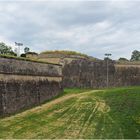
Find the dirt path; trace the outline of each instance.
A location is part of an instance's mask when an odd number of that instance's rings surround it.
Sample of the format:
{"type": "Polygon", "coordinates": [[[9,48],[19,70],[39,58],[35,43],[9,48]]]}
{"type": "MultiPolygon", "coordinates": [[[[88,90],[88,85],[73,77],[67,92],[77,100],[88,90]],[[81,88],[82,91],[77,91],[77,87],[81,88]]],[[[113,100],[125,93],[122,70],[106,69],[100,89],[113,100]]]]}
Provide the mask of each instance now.
{"type": "Polygon", "coordinates": [[[69,99],[72,98],[84,95],[84,94],[88,94],[99,91],[100,90],[91,90],[91,91],[79,93],[76,93],[65,95],[59,98],[55,99],[54,100],[49,102],[45,104],[43,104],[34,108],[28,110],[18,114],[14,115],[13,116],[4,118],[3,120],[7,120],[12,118],[26,116],[27,114],[34,113],[34,112],[37,113],[41,112],[45,110],[46,110],[52,106],[61,102],[69,99]]]}

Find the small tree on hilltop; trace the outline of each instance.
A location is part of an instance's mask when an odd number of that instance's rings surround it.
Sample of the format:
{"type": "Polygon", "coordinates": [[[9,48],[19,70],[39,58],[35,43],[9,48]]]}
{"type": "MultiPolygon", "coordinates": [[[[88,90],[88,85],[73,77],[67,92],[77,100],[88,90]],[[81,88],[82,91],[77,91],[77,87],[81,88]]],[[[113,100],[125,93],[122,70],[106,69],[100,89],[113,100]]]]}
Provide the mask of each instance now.
{"type": "Polygon", "coordinates": [[[6,54],[10,52],[11,50],[12,49],[5,44],[6,43],[1,42],[0,45],[0,54],[6,54]]]}
{"type": "Polygon", "coordinates": [[[29,52],[30,50],[27,46],[26,48],[25,46],[24,51],[25,54],[29,52]]]}
{"type": "Polygon", "coordinates": [[[124,58],[122,58],[122,57],[117,60],[119,61],[130,61],[128,59],[124,58]]]}
{"type": "Polygon", "coordinates": [[[12,55],[16,56],[16,54],[12,49],[11,47],[6,45],[5,43],[1,42],[0,43],[0,54],[12,55]]]}
{"type": "Polygon", "coordinates": [[[140,51],[134,50],[132,53],[131,57],[131,61],[140,61],[140,51]]]}

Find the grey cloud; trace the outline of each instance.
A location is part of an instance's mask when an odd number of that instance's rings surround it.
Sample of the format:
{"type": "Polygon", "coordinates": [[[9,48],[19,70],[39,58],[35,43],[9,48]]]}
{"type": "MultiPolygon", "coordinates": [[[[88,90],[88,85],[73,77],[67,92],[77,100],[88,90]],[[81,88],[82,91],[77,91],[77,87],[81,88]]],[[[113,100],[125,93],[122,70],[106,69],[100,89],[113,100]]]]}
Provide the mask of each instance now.
{"type": "Polygon", "coordinates": [[[136,1],[137,2],[124,1],[120,2],[108,1],[75,1],[66,1],[68,2],[60,1],[29,1],[31,2],[23,1],[22,2],[16,1],[12,2],[9,1],[5,2],[0,2],[0,39],[9,42],[19,41],[30,47],[33,50],[40,52],[45,50],[62,49],[74,50],[89,54],[90,55],[98,57],[103,58],[105,52],[110,52],[113,54],[112,58],[116,59],[120,57],[125,57],[130,58],[131,51],[135,49],[140,49],[139,45],[140,43],[139,37],[140,35],[140,20],[139,16],[140,10],[139,6],[140,2],[136,1]]]}

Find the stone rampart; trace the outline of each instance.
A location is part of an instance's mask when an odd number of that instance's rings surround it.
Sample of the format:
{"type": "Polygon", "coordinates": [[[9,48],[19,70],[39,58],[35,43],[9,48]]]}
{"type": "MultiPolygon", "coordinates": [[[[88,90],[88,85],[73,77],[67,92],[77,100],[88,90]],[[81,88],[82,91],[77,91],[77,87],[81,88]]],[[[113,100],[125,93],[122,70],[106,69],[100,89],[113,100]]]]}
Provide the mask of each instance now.
{"type": "MultiPolygon", "coordinates": [[[[66,87],[75,87],[94,88],[103,88],[107,86],[107,62],[98,60],[99,61],[80,60],[74,60],[70,63],[65,65],[63,69],[63,86],[66,87]]],[[[109,61],[109,87],[128,86],[140,85],[140,67],[136,66],[131,67],[125,66],[116,66],[114,62],[113,61],[109,61]]]]}
{"type": "Polygon", "coordinates": [[[37,105],[39,105],[44,102],[56,96],[61,93],[63,89],[62,86],[62,70],[61,65],[58,65],[43,63],[34,62],[30,61],[18,60],[0,57],[0,116],[12,114],[31,107],[37,105]]]}

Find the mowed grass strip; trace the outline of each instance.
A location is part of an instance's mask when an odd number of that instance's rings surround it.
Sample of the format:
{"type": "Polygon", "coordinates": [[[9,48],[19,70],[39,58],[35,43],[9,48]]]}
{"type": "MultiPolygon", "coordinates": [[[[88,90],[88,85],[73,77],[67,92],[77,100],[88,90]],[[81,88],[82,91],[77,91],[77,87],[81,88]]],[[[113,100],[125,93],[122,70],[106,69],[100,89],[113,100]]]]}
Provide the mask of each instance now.
{"type": "Polygon", "coordinates": [[[127,88],[117,88],[105,90],[93,90],[71,89],[65,89],[63,96],[61,96],[40,106],[23,112],[10,117],[0,119],[0,138],[48,138],[46,139],[52,138],[63,139],[68,138],[66,139],[84,138],[88,139],[93,138],[121,138],[119,139],[129,138],[133,139],[136,138],[140,138],[140,87],[129,87],[127,88]]]}

